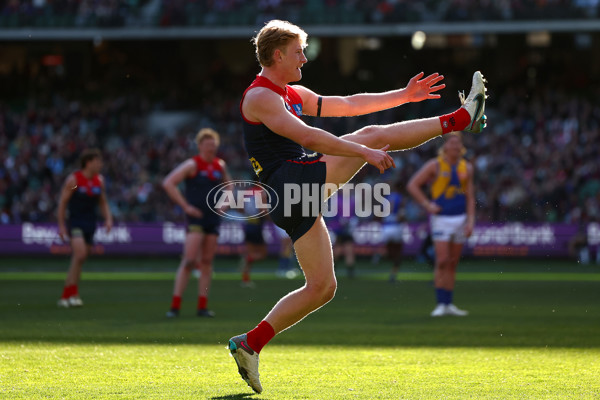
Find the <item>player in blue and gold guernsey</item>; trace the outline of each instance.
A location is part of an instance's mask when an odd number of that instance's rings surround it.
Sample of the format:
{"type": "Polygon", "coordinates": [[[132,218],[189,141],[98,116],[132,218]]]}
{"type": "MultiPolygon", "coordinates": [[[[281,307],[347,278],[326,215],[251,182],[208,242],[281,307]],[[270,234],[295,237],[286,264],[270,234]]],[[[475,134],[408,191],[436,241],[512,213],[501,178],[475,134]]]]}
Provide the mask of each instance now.
{"type": "Polygon", "coordinates": [[[106,230],[110,231],[113,223],[104,185],[104,180],[100,172],[103,166],[101,152],[96,149],[88,149],[83,152],[80,158],[81,170],[74,172],[68,176],[62,188],[58,206],[57,218],[59,229],[59,234],[62,240],[70,239],[72,253],[70,265],[62,295],[57,306],[65,308],[82,306],[83,304],[78,292],[78,286],[81,276],[82,267],[90,252],[97,223],[97,211],[98,205],[104,218],[106,230]],[[68,207],[68,223],[65,217],[68,207]]]}
{"type": "Polygon", "coordinates": [[[288,197],[292,185],[300,185],[317,191],[324,202],[334,191],[324,188],[326,183],[337,188],[347,182],[368,162],[382,172],[395,165],[388,152],[412,148],[443,134],[458,130],[480,131],[484,125],[485,87],[481,73],[477,72],[473,75],[471,92],[455,112],[443,116],[403,122],[382,126],[368,126],[353,133],[338,137],[321,129],[306,125],[301,118],[304,114],[320,117],[356,116],[388,109],[410,102],[417,102],[441,97],[436,92],[445,86],[439,83],[444,77],[436,73],[426,76],[422,72],[413,77],[404,88],[381,93],[366,93],[347,96],[321,96],[303,86],[288,84],[301,80],[301,69],[307,60],[304,54],[307,35],[301,28],[288,22],[275,20],[266,24],[253,40],[261,70],[254,81],[242,96],[240,107],[246,152],[257,176],[280,200],[274,207],[270,215],[274,223],[285,230],[293,240],[297,258],[305,276],[306,284],[281,299],[255,329],[230,339],[229,348],[238,366],[238,370],[243,379],[259,394],[262,390],[258,370],[259,352],[278,333],[293,325],[332,299],[337,285],[329,236],[321,214],[311,212],[305,200],[313,194],[301,193],[304,201],[294,202],[288,197]]]}
{"type": "Polygon", "coordinates": [[[473,180],[473,168],[463,157],[465,150],[459,133],[448,135],[438,157],[427,162],[410,180],[407,189],[417,202],[425,208],[430,215],[431,232],[435,250],[435,264],[434,281],[437,305],[430,315],[435,317],[447,315],[466,316],[469,312],[457,308],[453,303],[453,297],[457,268],[465,241],[472,233],[474,226],[475,202],[473,180]],[[426,196],[421,187],[430,182],[431,200],[426,196]]]}
{"type": "Polygon", "coordinates": [[[167,314],[170,318],[179,316],[181,298],[189,280],[190,274],[196,268],[200,271],[198,291],[197,315],[201,317],[214,317],[214,313],[206,307],[212,278],[213,260],[217,249],[218,229],[220,222],[220,217],[214,211],[214,204],[209,204],[208,192],[218,185],[231,180],[227,171],[225,162],[216,156],[219,143],[219,135],[213,129],[205,128],[200,130],[196,137],[198,155],[188,159],[175,168],[163,181],[163,187],[171,200],[181,207],[187,218],[187,232],[181,261],[176,274],[171,307],[167,314]],[[180,191],[178,186],[183,181],[185,186],[185,195],[180,191]]]}

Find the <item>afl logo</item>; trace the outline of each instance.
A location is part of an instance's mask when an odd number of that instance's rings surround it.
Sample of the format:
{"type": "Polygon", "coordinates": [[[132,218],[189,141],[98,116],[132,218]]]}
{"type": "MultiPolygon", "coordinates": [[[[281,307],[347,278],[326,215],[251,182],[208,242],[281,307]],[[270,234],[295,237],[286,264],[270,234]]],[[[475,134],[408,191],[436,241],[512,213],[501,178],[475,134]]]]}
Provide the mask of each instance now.
{"type": "Polygon", "coordinates": [[[218,215],[229,219],[238,220],[245,220],[263,217],[272,212],[277,205],[279,200],[277,195],[274,190],[267,185],[257,182],[249,180],[232,180],[218,185],[209,192],[206,200],[209,207],[212,211],[218,215]]]}

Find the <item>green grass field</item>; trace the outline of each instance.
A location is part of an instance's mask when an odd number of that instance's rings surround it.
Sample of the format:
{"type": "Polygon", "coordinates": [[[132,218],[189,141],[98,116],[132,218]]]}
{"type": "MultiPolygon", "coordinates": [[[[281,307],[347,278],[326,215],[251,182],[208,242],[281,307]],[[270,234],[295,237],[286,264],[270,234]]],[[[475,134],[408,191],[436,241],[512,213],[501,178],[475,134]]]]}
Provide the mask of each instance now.
{"type": "Polygon", "coordinates": [[[275,279],[272,262],[257,272],[257,289],[241,289],[235,269],[236,260],[219,260],[209,306],[218,314],[212,321],[195,317],[196,286],[191,284],[184,299],[181,317],[173,321],[163,317],[169,305],[176,259],[151,259],[127,260],[95,258],[87,264],[80,290],[85,306],[80,309],[56,309],[56,301],[61,291],[66,265],[65,258],[33,259],[3,258],[0,269],[0,399],[464,399],[600,399],[600,266],[581,266],[564,261],[466,260],[460,268],[455,298],[457,304],[472,312],[467,318],[432,318],[428,316],[434,305],[430,270],[408,261],[399,284],[386,283],[385,265],[375,267],[363,261],[358,279],[348,281],[341,270],[336,299],[298,325],[277,336],[261,353],[261,374],[264,392],[256,396],[238,376],[235,364],[225,348],[228,338],[254,327],[279,297],[302,284],[302,280],[275,279]]]}

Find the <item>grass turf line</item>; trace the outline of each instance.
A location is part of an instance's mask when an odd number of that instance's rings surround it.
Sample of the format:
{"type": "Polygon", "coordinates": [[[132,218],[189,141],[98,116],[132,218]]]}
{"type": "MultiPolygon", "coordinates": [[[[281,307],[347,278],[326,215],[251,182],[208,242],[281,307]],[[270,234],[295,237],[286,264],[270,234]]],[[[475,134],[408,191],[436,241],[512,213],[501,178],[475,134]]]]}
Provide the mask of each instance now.
{"type": "MultiPolygon", "coordinates": [[[[529,272],[509,273],[485,272],[462,272],[458,276],[461,281],[559,281],[593,281],[600,282],[600,274],[595,274],[575,272],[547,273],[529,272]]],[[[85,280],[102,280],[107,281],[140,280],[142,274],[144,280],[173,280],[173,273],[157,272],[85,272],[85,280]]],[[[52,272],[38,272],[34,274],[27,272],[0,272],[0,280],[42,280],[63,281],[66,273],[52,272]]],[[[421,273],[409,272],[398,275],[398,279],[405,281],[428,281],[432,279],[432,273],[421,273]]],[[[361,279],[378,280],[387,280],[389,274],[383,273],[364,274],[361,279]]],[[[270,280],[274,277],[272,272],[256,272],[251,276],[255,280],[270,280]]],[[[239,275],[230,273],[222,274],[217,273],[214,280],[239,280],[239,275]]]]}

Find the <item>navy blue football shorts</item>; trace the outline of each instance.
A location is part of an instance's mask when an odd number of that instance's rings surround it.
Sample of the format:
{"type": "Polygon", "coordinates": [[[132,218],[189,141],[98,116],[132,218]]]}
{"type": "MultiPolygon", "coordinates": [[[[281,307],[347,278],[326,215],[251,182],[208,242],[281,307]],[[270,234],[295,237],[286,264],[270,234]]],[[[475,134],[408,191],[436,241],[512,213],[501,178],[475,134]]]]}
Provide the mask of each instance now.
{"type": "Polygon", "coordinates": [[[93,245],[93,238],[95,233],[96,227],[96,223],[85,222],[83,221],[70,220],[68,223],[69,234],[71,238],[82,237],[87,245],[93,245]]]}
{"type": "Polygon", "coordinates": [[[220,220],[208,220],[205,218],[196,218],[187,216],[187,233],[195,232],[209,234],[219,235],[219,230],[220,220]]]}
{"type": "Polygon", "coordinates": [[[317,159],[309,162],[301,162],[292,160],[284,162],[281,166],[270,174],[265,180],[261,182],[269,186],[269,190],[275,192],[278,198],[278,202],[274,209],[270,214],[270,217],[277,226],[285,230],[294,242],[304,235],[313,225],[319,215],[303,215],[302,208],[302,201],[298,202],[290,202],[287,214],[284,203],[286,199],[286,184],[295,184],[301,186],[304,184],[317,184],[319,192],[322,193],[322,187],[326,179],[326,163],[321,161],[319,156],[317,159]]]}

